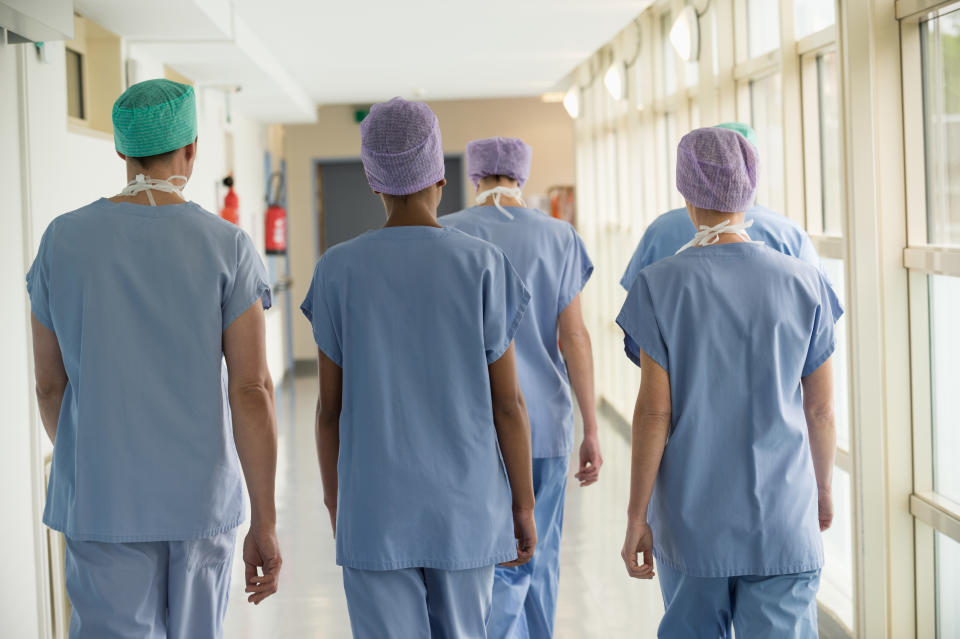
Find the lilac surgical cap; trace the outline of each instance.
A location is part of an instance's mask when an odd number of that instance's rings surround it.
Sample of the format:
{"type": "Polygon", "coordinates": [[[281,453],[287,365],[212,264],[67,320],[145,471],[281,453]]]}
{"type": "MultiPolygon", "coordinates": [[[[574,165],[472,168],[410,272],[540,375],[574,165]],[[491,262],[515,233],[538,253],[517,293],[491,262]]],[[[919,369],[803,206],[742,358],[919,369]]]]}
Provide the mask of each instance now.
{"type": "Polygon", "coordinates": [[[676,186],[687,201],[699,208],[727,212],[743,212],[752,206],[755,200],[757,187],[758,158],[756,149],[744,136],[729,129],[717,128],[701,128],[690,132],[680,140],[677,155],[676,186]]]}
{"type": "Polygon", "coordinates": [[[439,122],[436,116],[426,104],[407,101],[398,97],[387,102],[373,105],[370,112],[361,124],[361,158],[369,184],[374,191],[391,195],[407,195],[417,192],[441,181],[444,177],[444,160],[439,122]]]}
{"type": "Polygon", "coordinates": [[[521,188],[529,176],[532,157],[532,148],[520,139],[514,138],[494,137],[469,142],[466,147],[466,158],[468,175],[476,188],[481,179],[488,176],[500,175],[515,179],[521,188]]]}

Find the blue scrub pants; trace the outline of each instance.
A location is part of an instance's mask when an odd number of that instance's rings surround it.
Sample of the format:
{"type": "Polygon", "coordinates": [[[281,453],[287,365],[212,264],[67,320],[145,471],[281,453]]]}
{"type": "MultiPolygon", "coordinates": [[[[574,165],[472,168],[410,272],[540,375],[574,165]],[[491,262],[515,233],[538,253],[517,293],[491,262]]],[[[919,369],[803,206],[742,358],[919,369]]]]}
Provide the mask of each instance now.
{"type": "Polygon", "coordinates": [[[533,458],[533,480],[535,496],[535,518],[538,535],[538,543],[533,559],[525,565],[507,568],[497,566],[494,579],[493,606],[488,631],[490,639],[547,639],[553,636],[559,577],[559,559],[566,484],[570,457],[533,458]]]}
{"type": "Polygon", "coordinates": [[[352,630],[354,639],[485,639],[487,635],[485,625],[490,612],[493,565],[479,568],[463,570],[446,570],[423,568],[378,571],[343,568],[343,580],[352,630]]]}
{"type": "Polygon", "coordinates": [[[188,541],[112,543],[66,540],[66,587],[73,608],[69,632],[70,639],[173,639],[220,638],[228,600],[236,531],[232,530],[213,537],[188,541]]]}
{"type": "Polygon", "coordinates": [[[738,638],[773,637],[780,639],[814,639],[818,638],[817,605],[816,596],[820,579],[820,570],[800,573],[771,576],[745,576],[710,578],[690,577],[658,561],[656,566],[665,605],[665,613],[658,630],[658,637],[673,639],[730,639],[732,624],[738,638]]]}

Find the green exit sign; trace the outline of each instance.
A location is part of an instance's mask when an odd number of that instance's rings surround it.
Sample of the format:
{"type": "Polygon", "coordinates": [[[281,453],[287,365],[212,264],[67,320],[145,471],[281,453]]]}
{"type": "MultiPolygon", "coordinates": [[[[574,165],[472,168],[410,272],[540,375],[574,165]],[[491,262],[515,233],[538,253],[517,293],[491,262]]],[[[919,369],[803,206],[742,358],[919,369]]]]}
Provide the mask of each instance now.
{"type": "Polygon", "coordinates": [[[354,114],[355,122],[359,124],[369,115],[369,110],[367,107],[366,109],[356,108],[354,114]]]}

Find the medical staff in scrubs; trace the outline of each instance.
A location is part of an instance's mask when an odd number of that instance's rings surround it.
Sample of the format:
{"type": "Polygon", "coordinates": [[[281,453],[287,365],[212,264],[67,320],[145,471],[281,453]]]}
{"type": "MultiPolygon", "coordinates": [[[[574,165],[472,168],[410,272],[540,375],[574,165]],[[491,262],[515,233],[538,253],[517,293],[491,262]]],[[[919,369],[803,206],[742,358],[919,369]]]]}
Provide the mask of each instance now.
{"type": "Polygon", "coordinates": [[[674,639],[730,637],[731,624],[739,637],[813,638],[817,636],[816,594],[824,559],[820,534],[832,521],[831,476],[836,441],[833,416],[831,357],[835,347],[835,324],[843,311],[830,285],[817,268],[747,237],[745,215],[756,194],[757,149],[734,131],[714,128],[694,130],[679,142],[676,184],[696,225],[702,229],[682,251],[640,271],[616,320],[624,331],[627,356],[643,368],[633,425],[632,472],[627,534],[621,555],[632,578],[652,578],[655,556],[665,608],[658,636],[674,639]]]}
{"type": "MultiPolygon", "coordinates": [[[[655,219],[646,229],[621,279],[621,286],[628,292],[637,275],[642,269],[659,260],[673,255],[692,238],[697,231],[685,207],[666,212],[655,219]]],[[[760,205],[752,203],[746,212],[746,220],[753,223],[748,232],[751,238],[762,242],[779,252],[796,257],[821,269],[820,259],[805,230],[788,218],[760,205]]],[[[741,134],[756,148],[758,148],[756,133],[749,125],[736,122],[720,124],[716,127],[729,129],[741,134]]]]}
{"type": "Polygon", "coordinates": [[[513,341],[531,296],[500,248],[437,223],[437,209],[445,182],[442,143],[437,117],[425,104],[397,99],[375,105],[361,125],[361,158],[371,189],[381,196],[386,212],[386,225],[327,250],[318,263],[302,309],[311,323],[318,348],[320,379],[316,432],[324,501],[330,513],[354,637],[362,639],[486,637],[495,564],[523,564],[531,558],[536,544],[529,425],[517,377],[513,341]]]}
{"type": "Polygon", "coordinates": [[[531,302],[516,335],[517,371],[528,409],[532,436],[533,472],[539,545],[531,562],[519,567],[497,567],[494,582],[493,609],[488,627],[490,636],[500,639],[518,637],[548,638],[553,636],[559,576],[559,555],[568,467],[574,441],[571,383],[583,418],[584,438],[579,449],[579,468],[575,476],[584,487],[597,481],[602,459],[597,433],[591,342],[582,317],[579,295],[594,269],[581,239],[571,225],[524,206],[521,189],[529,176],[533,149],[520,139],[497,137],[471,141],[466,148],[467,173],[477,190],[477,206],[442,218],[443,225],[489,241],[503,250],[531,291],[531,302]]]}
{"type": "Polygon", "coordinates": [[[243,547],[249,601],[257,604],[276,590],[281,561],[275,529],[274,483],[277,445],[271,380],[265,362],[263,310],[270,305],[271,295],[263,265],[247,234],[185,199],[181,192],[191,174],[197,150],[197,123],[193,87],[164,80],[152,80],[131,86],[116,102],[112,112],[116,152],[126,162],[128,183],[119,196],[99,200],[57,218],[47,227],[26,282],[31,302],[37,397],[43,425],[55,448],[43,522],[66,536],[66,586],[73,608],[69,634],[72,639],[219,637],[227,602],[236,528],[245,518],[244,478],[251,501],[251,525],[243,547]],[[221,384],[223,358],[230,376],[226,396],[221,384]]]}

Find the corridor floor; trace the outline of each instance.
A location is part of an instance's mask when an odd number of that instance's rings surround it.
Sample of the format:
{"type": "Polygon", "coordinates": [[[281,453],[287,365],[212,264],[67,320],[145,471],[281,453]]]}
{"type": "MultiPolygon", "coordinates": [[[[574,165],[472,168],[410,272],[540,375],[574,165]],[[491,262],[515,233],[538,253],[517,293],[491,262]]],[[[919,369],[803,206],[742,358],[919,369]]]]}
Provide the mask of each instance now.
{"type": "MultiPolygon", "coordinates": [[[[225,629],[226,639],[346,639],[351,636],[339,568],[335,565],[334,544],[322,497],[313,436],[313,421],[316,397],[316,379],[310,376],[287,380],[278,392],[279,450],[277,488],[278,528],[284,561],[279,593],[257,606],[249,605],[243,592],[243,566],[240,553],[246,526],[239,528],[232,588],[225,629]]],[[[582,490],[572,476],[568,484],[556,638],[561,639],[653,637],[663,611],[657,582],[637,582],[627,577],[619,555],[625,528],[630,455],[628,443],[614,425],[601,420],[601,440],[605,461],[598,484],[582,490]]]]}

